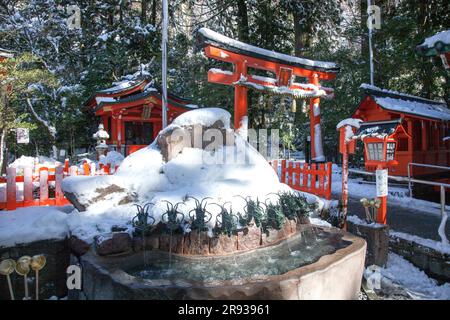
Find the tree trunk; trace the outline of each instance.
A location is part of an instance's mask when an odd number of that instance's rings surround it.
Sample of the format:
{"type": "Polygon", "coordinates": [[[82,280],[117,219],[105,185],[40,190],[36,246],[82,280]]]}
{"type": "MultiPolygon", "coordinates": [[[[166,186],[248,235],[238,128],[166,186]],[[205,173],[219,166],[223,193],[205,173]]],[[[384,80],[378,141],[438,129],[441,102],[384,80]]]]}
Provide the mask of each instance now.
{"type": "Polygon", "coordinates": [[[148,0],[141,0],[141,25],[145,25],[147,22],[147,14],[148,4],[148,0]]]}
{"type": "Polygon", "coordinates": [[[295,41],[294,45],[295,55],[299,57],[304,54],[304,52],[308,50],[310,47],[310,42],[311,38],[310,36],[309,27],[300,23],[300,21],[302,18],[300,14],[295,10],[291,13],[293,14],[294,26],[294,33],[295,41]]]}
{"type": "Polygon", "coordinates": [[[4,128],[1,130],[0,141],[0,166],[1,174],[4,174],[6,171],[6,162],[8,161],[5,161],[6,140],[7,130],[8,129],[4,128]]]}
{"type": "Polygon", "coordinates": [[[156,26],[156,22],[157,8],[157,0],[153,0],[152,5],[152,11],[151,22],[153,26],[156,26]]]}
{"type": "Polygon", "coordinates": [[[249,40],[249,31],[248,16],[247,5],[246,0],[238,0],[237,2],[238,14],[237,12],[238,18],[238,34],[239,40],[243,41],[244,42],[248,42],[249,40]]]}
{"type": "Polygon", "coordinates": [[[369,48],[368,41],[367,19],[368,18],[367,11],[367,0],[360,0],[360,7],[361,27],[361,55],[365,61],[365,57],[369,56],[368,55],[369,48]]]}

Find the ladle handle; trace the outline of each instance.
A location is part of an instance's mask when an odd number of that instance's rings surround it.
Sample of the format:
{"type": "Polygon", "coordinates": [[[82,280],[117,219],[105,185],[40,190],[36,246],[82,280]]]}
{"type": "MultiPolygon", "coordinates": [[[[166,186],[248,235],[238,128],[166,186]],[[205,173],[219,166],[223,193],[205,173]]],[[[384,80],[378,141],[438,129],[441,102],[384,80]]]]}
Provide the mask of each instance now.
{"type": "Polygon", "coordinates": [[[9,291],[11,299],[11,300],[15,300],[15,299],[14,295],[11,281],[9,273],[7,276],[6,274],[8,285],[9,291]]]}
{"type": "Polygon", "coordinates": [[[24,274],[24,279],[25,295],[25,300],[29,300],[28,284],[27,280],[27,276],[25,275],[24,274]]]}
{"type": "Polygon", "coordinates": [[[35,296],[35,300],[39,300],[39,272],[40,271],[36,270],[36,285],[35,292],[36,290],[35,296]]]}

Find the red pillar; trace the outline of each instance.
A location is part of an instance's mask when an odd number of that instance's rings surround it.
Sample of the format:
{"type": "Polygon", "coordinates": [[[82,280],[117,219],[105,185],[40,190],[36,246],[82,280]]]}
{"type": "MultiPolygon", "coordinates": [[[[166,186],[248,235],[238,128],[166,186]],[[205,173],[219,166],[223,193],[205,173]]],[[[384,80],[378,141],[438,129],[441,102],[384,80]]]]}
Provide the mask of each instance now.
{"type": "MultiPolygon", "coordinates": [[[[234,114],[234,127],[237,131],[241,126],[241,121],[243,117],[247,116],[247,91],[248,89],[244,87],[239,85],[235,85],[235,99],[234,103],[235,107],[234,114]]],[[[242,75],[247,77],[247,68],[245,62],[238,62],[235,66],[236,68],[235,73],[240,77],[242,73],[242,75]]]]}
{"type": "MultiPolygon", "coordinates": [[[[320,98],[312,98],[310,102],[310,125],[311,147],[311,161],[316,162],[321,162],[325,161],[323,154],[322,140],[322,136],[320,126],[320,98]]],[[[310,83],[316,86],[319,86],[319,79],[317,74],[315,74],[309,78],[310,83]]]]}
{"type": "Polygon", "coordinates": [[[116,119],[116,123],[117,137],[117,152],[121,153],[122,135],[122,116],[119,114],[116,119]]]}

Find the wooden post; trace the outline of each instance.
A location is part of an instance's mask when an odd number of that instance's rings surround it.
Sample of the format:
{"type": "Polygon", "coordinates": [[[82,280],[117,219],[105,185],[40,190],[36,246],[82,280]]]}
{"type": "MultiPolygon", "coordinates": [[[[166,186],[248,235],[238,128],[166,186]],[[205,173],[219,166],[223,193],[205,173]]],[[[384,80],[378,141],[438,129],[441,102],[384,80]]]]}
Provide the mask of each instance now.
{"type": "Polygon", "coordinates": [[[281,162],[281,173],[280,182],[282,183],[286,183],[286,161],[284,158],[281,162]]]}
{"type": "Polygon", "coordinates": [[[64,168],[59,166],[57,166],[55,172],[55,205],[62,205],[64,200],[64,194],[62,191],[62,190],[61,186],[64,174],[64,168]]]}
{"type": "Polygon", "coordinates": [[[71,166],[69,169],[69,175],[72,176],[77,176],[78,174],[78,168],[75,166],[71,166]]]}
{"type": "Polygon", "coordinates": [[[90,175],[90,165],[85,161],[83,164],[83,175],[88,176],[90,175]]]}
{"type": "Polygon", "coordinates": [[[328,162],[326,168],[327,172],[326,187],[325,185],[326,191],[326,193],[325,197],[327,200],[331,200],[332,179],[332,162],[328,162]]]}
{"type": "Polygon", "coordinates": [[[421,124],[422,140],[422,151],[427,151],[428,147],[427,140],[427,132],[426,127],[427,123],[423,120],[421,120],[421,124]]]}
{"type": "MultiPolygon", "coordinates": [[[[311,153],[311,162],[321,162],[325,161],[324,154],[323,156],[322,137],[320,123],[320,98],[312,98],[310,102],[310,113],[309,111],[310,119],[311,153]]],[[[316,86],[319,86],[319,78],[316,73],[311,77],[309,79],[310,83],[316,86]]]]}
{"type": "Polygon", "coordinates": [[[25,167],[24,170],[24,206],[31,206],[33,203],[33,171],[32,167],[25,167]]]}
{"type": "Polygon", "coordinates": [[[121,115],[118,115],[117,120],[116,118],[117,142],[117,152],[121,153],[122,137],[122,124],[121,115]]]}
{"type": "Polygon", "coordinates": [[[40,205],[46,205],[48,200],[48,168],[44,167],[43,167],[41,169],[40,167],[39,183],[40,193],[39,198],[40,196],[39,201],[40,205]]]}
{"type": "Polygon", "coordinates": [[[345,145],[343,149],[344,151],[342,154],[342,209],[343,223],[342,227],[345,231],[347,229],[347,225],[346,220],[347,220],[348,202],[348,145],[344,142],[345,145]]]}
{"type": "Polygon", "coordinates": [[[64,170],[62,171],[66,174],[68,174],[69,170],[69,159],[65,159],[64,166],[64,170]]]}
{"type": "Polygon", "coordinates": [[[16,168],[11,167],[7,167],[7,179],[6,192],[7,196],[6,200],[7,204],[6,209],[9,210],[15,210],[17,206],[16,203],[16,168]]]}
{"type": "MultiPolygon", "coordinates": [[[[387,224],[387,195],[385,196],[381,196],[377,197],[380,199],[380,207],[377,211],[377,218],[376,222],[382,224],[387,224]]],[[[382,170],[385,168],[381,165],[377,165],[377,170],[382,170]]]]}

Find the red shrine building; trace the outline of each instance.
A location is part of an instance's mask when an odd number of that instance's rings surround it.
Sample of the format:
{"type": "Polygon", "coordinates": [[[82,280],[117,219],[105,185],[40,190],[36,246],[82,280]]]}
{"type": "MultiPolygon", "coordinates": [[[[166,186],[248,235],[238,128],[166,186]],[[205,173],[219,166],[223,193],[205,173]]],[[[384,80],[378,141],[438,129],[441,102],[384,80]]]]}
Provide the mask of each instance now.
{"type": "MultiPolygon", "coordinates": [[[[107,141],[109,148],[127,155],[148,145],[155,139],[158,133],[162,128],[162,97],[161,90],[151,85],[149,79],[138,79],[128,80],[117,83],[112,87],[104,90],[98,91],[85,102],[85,107],[92,111],[96,116],[100,117],[101,121],[110,137],[107,141]]],[[[180,114],[197,107],[189,104],[189,100],[181,98],[169,93],[168,96],[168,121],[169,123],[180,114]]]]}
{"type": "MultiPolygon", "coordinates": [[[[389,169],[389,174],[400,176],[408,176],[408,163],[415,163],[445,166],[450,166],[450,148],[449,133],[450,111],[445,103],[426,99],[419,97],[379,88],[367,84],[363,84],[364,98],[353,113],[352,117],[361,119],[365,122],[373,122],[374,128],[378,127],[380,130],[388,125],[394,124],[393,132],[401,132],[393,137],[396,141],[395,154],[395,159],[399,164],[389,169]]],[[[410,171],[412,176],[430,176],[438,174],[436,169],[417,167],[410,171]]],[[[371,171],[377,169],[366,165],[366,170],[371,171]]]]}

